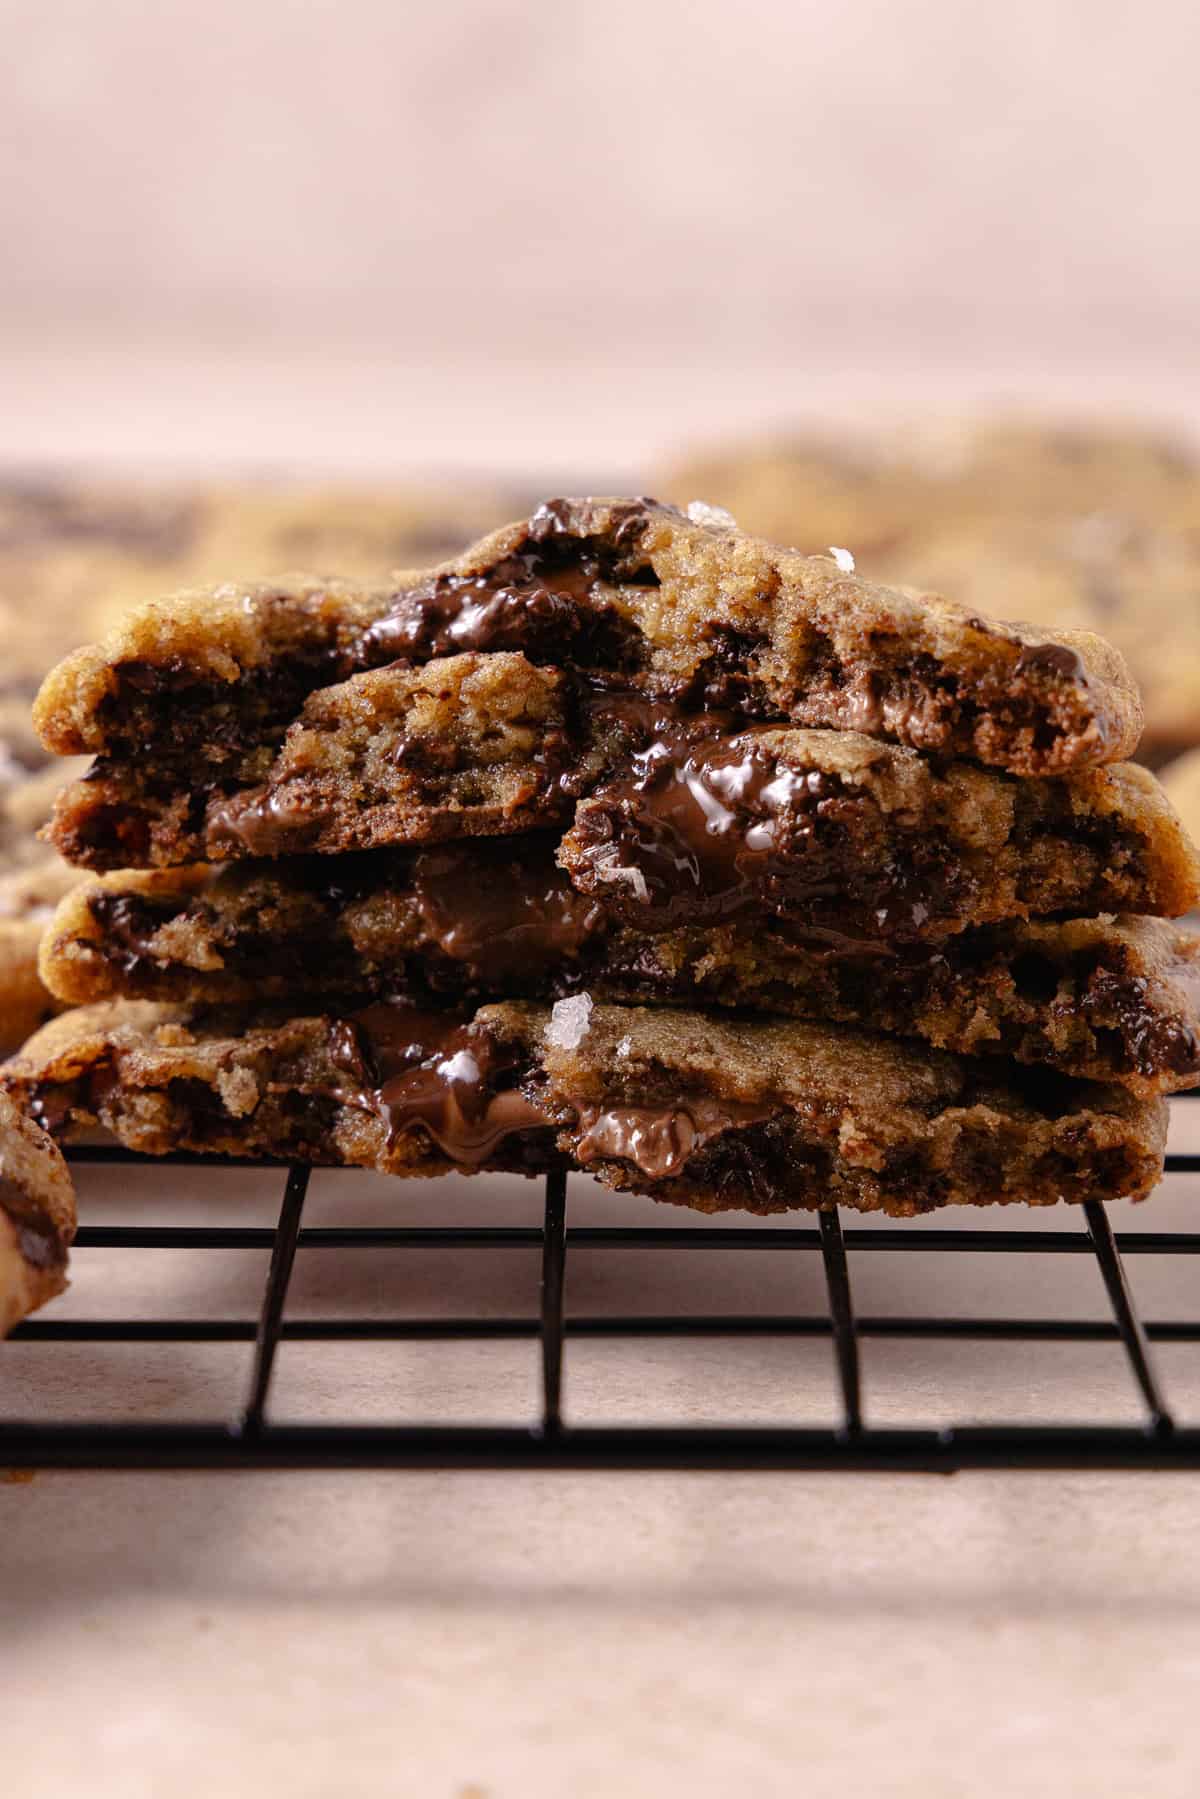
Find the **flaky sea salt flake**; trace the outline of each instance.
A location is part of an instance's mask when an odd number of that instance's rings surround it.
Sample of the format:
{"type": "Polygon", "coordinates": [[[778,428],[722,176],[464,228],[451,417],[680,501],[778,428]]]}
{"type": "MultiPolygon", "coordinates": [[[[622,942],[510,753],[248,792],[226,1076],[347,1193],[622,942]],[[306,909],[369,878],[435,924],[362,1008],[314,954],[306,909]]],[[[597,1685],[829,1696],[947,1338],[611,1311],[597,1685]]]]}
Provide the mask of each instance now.
{"type": "Polygon", "coordinates": [[[716,528],[736,529],[736,521],[733,515],[726,509],[695,499],[687,505],[686,511],[688,519],[695,524],[716,528]]]}
{"type": "Polygon", "coordinates": [[[551,1019],[546,1032],[547,1042],[555,1047],[566,1050],[572,1050],[578,1047],[588,1033],[593,1005],[591,997],[586,992],[556,1001],[552,1009],[551,1019]]]}
{"type": "Polygon", "coordinates": [[[856,567],[854,555],[848,549],[837,546],[829,546],[830,553],[840,571],[844,573],[853,573],[856,567]]]}
{"type": "Polygon", "coordinates": [[[649,904],[649,891],[645,877],[639,868],[618,862],[619,852],[614,845],[609,845],[602,852],[598,852],[591,858],[594,875],[600,880],[627,884],[641,903],[649,904]]]}

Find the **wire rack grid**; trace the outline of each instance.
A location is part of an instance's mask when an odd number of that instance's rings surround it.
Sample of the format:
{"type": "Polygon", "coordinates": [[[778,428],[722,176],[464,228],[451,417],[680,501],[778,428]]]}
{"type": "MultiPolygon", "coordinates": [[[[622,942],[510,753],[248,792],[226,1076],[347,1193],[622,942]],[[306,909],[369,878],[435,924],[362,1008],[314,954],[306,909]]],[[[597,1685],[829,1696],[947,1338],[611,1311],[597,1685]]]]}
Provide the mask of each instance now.
{"type": "MultiPolygon", "coordinates": [[[[13,1335],[22,1340],[108,1343],[244,1341],[252,1346],[245,1401],[235,1417],[221,1422],[69,1422],[0,1418],[0,1466],[147,1469],[449,1468],[906,1470],[947,1473],[978,1468],[1200,1468],[1200,1429],[1177,1426],[1153,1357],[1152,1342],[1200,1342],[1200,1320],[1141,1322],[1122,1261],[1133,1254],[1200,1255],[1200,1232],[1114,1232],[1102,1201],[1083,1203],[1083,1225],[1061,1230],[845,1228],[836,1208],[818,1212],[815,1225],[788,1228],[568,1227],[566,1174],[545,1176],[542,1226],[303,1227],[309,1168],[287,1167],[276,1226],[82,1225],[76,1249],[270,1249],[258,1320],[70,1319],[49,1314],[24,1321],[13,1335]],[[569,1338],[670,1336],[828,1337],[832,1343],[842,1418],[837,1428],[760,1426],[570,1425],[563,1413],[564,1348],[569,1338]],[[864,1416],[859,1343],[885,1337],[1120,1343],[1144,1416],[1143,1424],[964,1424],[943,1428],[876,1428],[864,1416]],[[285,1341],[480,1340],[540,1338],[540,1418],[532,1425],[276,1423],[268,1403],[277,1351],[285,1341]],[[542,1250],[539,1305],[528,1317],[296,1319],[285,1315],[297,1249],[444,1248],[467,1252],[532,1247],[542,1250]],[[575,1316],[564,1308],[568,1251],[702,1252],[713,1250],[819,1255],[823,1266],[828,1309],[817,1315],[575,1316]],[[1018,1257],[1093,1255],[1112,1313],[1106,1319],[857,1315],[850,1267],[854,1255],[897,1251],[936,1262],[969,1252],[1018,1257]]],[[[122,1148],[73,1149],[74,1163],[146,1163],[122,1148]]],[[[1200,1174],[1200,1154],[1170,1154],[1166,1172],[1200,1174]]],[[[181,1154],[160,1159],[159,1166],[193,1166],[203,1159],[181,1154]]]]}

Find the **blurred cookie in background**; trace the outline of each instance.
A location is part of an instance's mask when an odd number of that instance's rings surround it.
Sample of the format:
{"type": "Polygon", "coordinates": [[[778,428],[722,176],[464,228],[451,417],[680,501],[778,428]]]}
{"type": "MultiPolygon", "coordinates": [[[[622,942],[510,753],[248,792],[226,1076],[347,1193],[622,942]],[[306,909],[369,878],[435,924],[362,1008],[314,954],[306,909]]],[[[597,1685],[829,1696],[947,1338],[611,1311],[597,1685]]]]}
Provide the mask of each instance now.
{"type": "Polygon", "coordinates": [[[37,833],[49,817],[55,795],[73,769],[77,778],[87,770],[88,758],[74,758],[68,768],[59,760],[33,773],[18,768],[0,781],[0,1056],[11,1054],[43,1022],[64,1008],[43,987],[36,968],[40,936],[59,901],[80,881],[79,871],[69,866],[55,851],[40,842],[37,833]]]}
{"type": "Polygon", "coordinates": [[[1160,770],[1160,781],[1190,836],[1196,841],[1200,841],[1200,747],[1172,761],[1160,770]]]}
{"type": "Polygon", "coordinates": [[[870,572],[871,561],[904,540],[914,518],[927,513],[930,504],[928,478],[916,467],[889,454],[883,443],[796,436],[713,449],[663,470],[651,486],[657,497],[682,505],[700,499],[731,511],[741,529],[770,541],[818,554],[833,545],[851,548],[862,568],[870,572]]]}
{"type": "Polygon", "coordinates": [[[1156,766],[1200,742],[1200,455],[1187,441],[1149,429],[998,420],[971,425],[935,425],[844,445],[812,439],[782,440],[693,461],[665,473],[664,496],[680,501],[700,498],[730,509],[742,527],[815,553],[834,545],[851,550],[860,572],[882,581],[940,592],[980,612],[1009,619],[1096,630],[1123,652],[1142,690],[1147,716],[1139,757],[1156,766]]]}
{"type": "Polygon", "coordinates": [[[252,579],[294,568],[356,576],[382,575],[396,567],[424,566],[456,552],[475,537],[528,509],[528,495],[480,485],[437,489],[263,484],[154,487],[84,480],[74,482],[0,476],[0,649],[10,684],[23,676],[34,690],[47,668],[73,647],[105,633],[129,605],[179,587],[228,579],[252,579]]]}

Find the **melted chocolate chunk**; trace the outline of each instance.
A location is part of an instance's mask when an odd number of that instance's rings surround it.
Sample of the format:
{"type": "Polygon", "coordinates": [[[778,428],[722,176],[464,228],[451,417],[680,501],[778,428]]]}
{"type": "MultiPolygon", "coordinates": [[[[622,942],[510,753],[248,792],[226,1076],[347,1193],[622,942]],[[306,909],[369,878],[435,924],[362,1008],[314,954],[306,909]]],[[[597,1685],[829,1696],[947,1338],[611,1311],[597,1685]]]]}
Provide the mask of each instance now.
{"type": "Polygon", "coordinates": [[[100,890],[88,898],[88,909],[103,934],[104,955],[110,963],[131,975],[156,967],[157,963],[149,949],[149,941],[171,914],[169,907],[154,908],[143,897],[100,890]]]}
{"type": "Polygon", "coordinates": [[[420,1125],[451,1160],[470,1166],[488,1161],[506,1137],[549,1127],[550,1118],[515,1086],[522,1067],[517,1052],[484,1029],[450,1014],[431,1013],[408,1005],[381,1002],[334,1023],[330,1037],[330,1057],[350,1078],[352,1086],[333,1095],[342,1103],[370,1110],[385,1121],[391,1141],[413,1125],[420,1125]]]}
{"type": "Polygon", "coordinates": [[[325,822],[323,809],[301,802],[269,789],[250,789],[227,797],[209,808],[208,823],[214,845],[220,848],[222,839],[232,840],[246,855],[267,858],[306,852],[316,840],[325,822]]]}
{"type": "Polygon", "coordinates": [[[17,1183],[7,1176],[0,1175],[0,1208],[9,1218],[14,1228],[18,1251],[30,1267],[47,1270],[60,1269],[67,1263],[67,1249],[62,1237],[46,1214],[17,1183]]]}
{"type": "Polygon", "coordinates": [[[577,1118],[581,1133],[575,1148],[576,1159],[584,1166],[595,1160],[610,1159],[629,1161],[651,1180],[668,1179],[681,1173],[695,1151],[723,1133],[767,1120],[777,1108],[700,1096],[678,1105],[623,1105],[612,1107],[582,1107],[577,1118]]]}
{"type": "MultiPolygon", "coordinates": [[[[625,552],[636,552],[651,512],[656,510],[667,511],[678,517],[684,516],[675,507],[663,507],[661,502],[648,496],[640,496],[613,506],[610,511],[610,536],[616,548],[625,552]]],[[[579,502],[566,498],[553,498],[540,505],[530,518],[527,536],[534,542],[586,543],[592,540],[579,537],[575,514],[579,502]]]]}
{"type": "Polygon", "coordinates": [[[474,978],[482,984],[511,982],[523,970],[531,980],[578,959],[586,943],[604,930],[603,908],[576,892],[539,843],[522,865],[508,855],[485,852],[477,859],[456,849],[422,852],[412,862],[409,886],[422,926],[434,946],[453,962],[470,965],[474,978]]]}
{"type": "Polygon", "coordinates": [[[1081,658],[1074,650],[1064,645],[1044,643],[1026,647],[1020,654],[1015,665],[1015,673],[1022,674],[1032,670],[1043,670],[1078,681],[1085,680],[1085,672],[1081,658]]]}
{"type": "Polygon", "coordinates": [[[978,876],[937,837],[909,835],[898,854],[894,826],[884,819],[869,794],[828,771],[790,764],[774,753],[766,733],[754,729],[712,741],[699,735],[706,722],[727,730],[727,718],[697,719],[676,711],[675,722],[631,757],[632,771],[598,786],[580,808],[568,838],[568,866],[580,890],[603,895],[606,906],[651,931],[766,914],[870,937],[920,938],[932,918],[955,917],[970,900],[978,876]]]}
{"type": "Polygon", "coordinates": [[[584,540],[560,544],[549,543],[516,552],[479,575],[438,574],[422,586],[400,593],[389,611],[365,630],[351,665],[360,669],[394,662],[417,662],[467,652],[523,651],[533,662],[563,662],[615,668],[632,667],[639,658],[638,635],[614,606],[610,588],[620,575],[612,554],[584,540]]]}
{"type": "Polygon", "coordinates": [[[1100,966],[1085,985],[1080,1004],[1090,1026],[1096,1031],[1115,1030],[1119,1035],[1122,1066],[1147,1077],[1166,1069],[1177,1074],[1188,1074],[1200,1068],[1200,1037],[1182,1017],[1157,1014],[1146,1001],[1146,981],[1132,975],[1125,969],[1100,966]]]}
{"type": "Polygon", "coordinates": [[[812,821],[821,807],[840,798],[843,783],[819,770],[789,770],[749,733],[733,742],[680,747],[674,739],[658,739],[636,757],[632,776],[611,782],[577,820],[576,833],[585,839],[584,861],[593,881],[604,884],[612,894],[625,887],[645,912],[669,923],[691,923],[729,918],[774,900],[832,898],[838,892],[833,866],[806,841],[807,855],[789,862],[785,852],[798,841],[812,837],[812,821]]]}
{"type": "Polygon", "coordinates": [[[772,701],[757,671],[758,658],[770,647],[767,634],[741,631],[725,625],[713,625],[710,630],[710,647],[686,688],[681,688],[679,697],[685,703],[700,709],[719,709],[734,712],[744,719],[767,719],[781,716],[778,704],[772,701]]]}

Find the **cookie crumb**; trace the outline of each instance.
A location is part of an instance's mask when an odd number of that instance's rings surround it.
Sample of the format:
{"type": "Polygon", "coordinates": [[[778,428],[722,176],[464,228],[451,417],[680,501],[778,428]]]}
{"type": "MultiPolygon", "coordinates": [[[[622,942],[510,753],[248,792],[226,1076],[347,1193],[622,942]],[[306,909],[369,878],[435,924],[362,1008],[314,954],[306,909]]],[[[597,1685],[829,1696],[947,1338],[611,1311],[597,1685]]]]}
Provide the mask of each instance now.
{"type": "Polygon", "coordinates": [[[569,1050],[577,1048],[589,1031],[593,1002],[589,994],[583,993],[557,1001],[552,1009],[550,1022],[546,1030],[546,1041],[554,1047],[569,1050]]]}
{"type": "Polygon", "coordinates": [[[846,548],[830,545],[829,550],[840,571],[846,573],[851,573],[855,571],[856,564],[854,555],[846,548]]]}
{"type": "Polygon", "coordinates": [[[736,519],[727,509],[698,500],[694,500],[687,505],[686,512],[688,519],[692,522],[703,526],[736,529],[736,519]]]}

